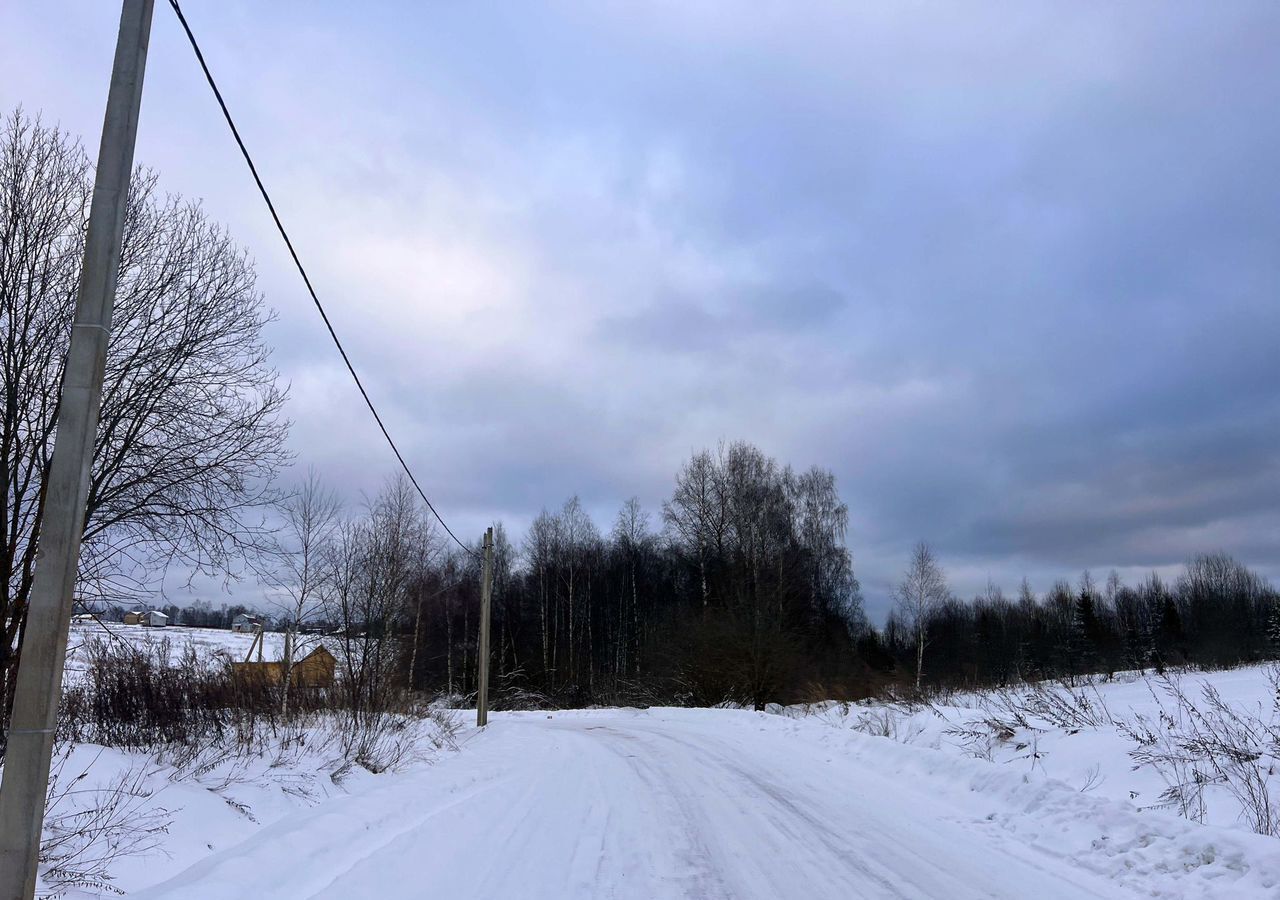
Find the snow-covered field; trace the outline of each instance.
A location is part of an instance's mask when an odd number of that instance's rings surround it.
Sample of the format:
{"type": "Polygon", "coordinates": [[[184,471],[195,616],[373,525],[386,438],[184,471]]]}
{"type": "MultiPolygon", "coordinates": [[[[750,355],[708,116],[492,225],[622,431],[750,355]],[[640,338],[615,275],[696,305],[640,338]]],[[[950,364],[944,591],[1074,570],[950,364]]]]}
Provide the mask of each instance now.
{"type": "MultiPolygon", "coordinates": [[[[222,654],[233,660],[243,660],[253,644],[254,635],[221,629],[174,626],[155,628],[110,622],[72,623],[69,636],[65,678],[72,680],[83,670],[85,649],[93,642],[119,640],[136,647],[167,643],[172,657],[178,656],[188,647],[193,647],[201,654],[222,654]]],[[[283,633],[267,632],[264,634],[263,659],[278,660],[283,652],[283,633]]]]}
{"type": "MultiPolygon", "coordinates": [[[[1083,694],[1096,724],[1056,724],[1031,718],[1007,731],[993,730],[1019,702],[1013,696],[961,695],[930,709],[887,704],[792,707],[763,713],[729,709],[610,709],[541,713],[497,713],[483,732],[467,726],[457,734],[457,749],[437,749],[392,774],[348,770],[336,780],[321,736],[308,747],[210,767],[103,750],[87,783],[101,783],[133,770],[156,792],[141,803],[145,809],[163,808],[172,822],[150,854],[117,860],[115,885],[135,896],[151,898],[386,898],[420,896],[471,898],[1122,898],[1280,898],[1280,840],[1249,833],[1229,795],[1207,792],[1205,826],[1155,806],[1166,785],[1153,769],[1132,769],[1131,742],[1112,721],[1157,713],[1161,703],[1147,682],[1131,676],[1083,694]]],[[[1184,687],[1204,678],[1232,703],[1264,714],[1273,701],[1263,668],[1184,676],[1184,687]]],[[[208,639],[242,657],[250,637],[218,633],[208,639]]],[[[98,751],[81,747],[68,763],[70,776],[98,751]]],[[[423,723],[425,747],[442,739],[437,723],[423,723]]]]}

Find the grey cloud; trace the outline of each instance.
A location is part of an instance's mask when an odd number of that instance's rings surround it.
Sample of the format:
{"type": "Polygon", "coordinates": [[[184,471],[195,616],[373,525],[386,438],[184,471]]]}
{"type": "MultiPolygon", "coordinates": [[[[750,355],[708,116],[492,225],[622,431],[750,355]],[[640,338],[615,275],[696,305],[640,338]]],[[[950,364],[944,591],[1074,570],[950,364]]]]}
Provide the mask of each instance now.
{"type": "MultiPolygon", "coordinates": [[[[882,610],[912,540],[932,539],[967,594],[991,576],[1011,587],[1024,572],[1040,584],[1078,569],[1174,567],[1194,548],[1225,547],[1272,576],[1280,575],[1277,450],[1280,445],[1280,302],[1280,119],[1280,9],[1249,2],[1225,6],[994,4],[965,7],[857,6],[800,17],[780,6],[751,16],[714,4],[635,13],[619,6],[397,9],[371,20],[350,4],[314,4],[300,33],[290,10],[229,3],[198,17],[232,103],[311,259],[355,356],[441,506],[473,531],[494,515],[516,523],[576,491],[604,521],[632,493],[656,509],[684,456],[721,438],[744,437],[795,463],[835,469],[854,516],[850,540],[874,615],[882,610]],[[372,282],[343,245],[373,227],[455,268],[372,282]],[[489,262],[511,295],[478,302],[466,294],[469,259],[489,262]]],[[[269,298],[283,313],[277,336],[284,374],[295,378],[334,362],[170,22],[157,21],[139,157],[163,171],[167,188],[201,196],[255,254],[269,298]]],[[[13,13],[27,42],[0,60],[0,103],[41,108],[93,140],[110,53],[111,15],[93,7],[70,23],[50,3],[13,13]]],[[[296,403],[297,448],[354,491],[375,487],[392,463],[340,382],[326,382],[296,403]]]]}
{"type": "Polygon", "coordinates": [[[761,286],[728,288],[723,294],[709,300],[665,299],[634,313],[604,317],[597,324],[597,333],[607,340],[662,352],[702,353],[730,347],[735,341],[747,337],[789,335],[805,332],[831,323],[848,304],[838,291],[819,285],[800,287],[761,286]]]}

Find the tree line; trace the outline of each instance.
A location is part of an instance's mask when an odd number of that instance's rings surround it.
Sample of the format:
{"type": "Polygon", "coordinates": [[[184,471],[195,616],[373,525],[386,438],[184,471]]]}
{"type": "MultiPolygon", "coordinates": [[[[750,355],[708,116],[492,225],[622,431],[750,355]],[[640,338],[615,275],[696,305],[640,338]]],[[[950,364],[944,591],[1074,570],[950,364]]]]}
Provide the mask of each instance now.
{"type": "MultiPolygon", "coordinates": [[[[210,600],[198,599],[184,606],[173,602],[158,603],[147,607],[165,613],[170,625],[180,625],[199,628],[229,629],[240,614],[259,616],[254,606],[241,602],[229,604],[224,602],[215,606],[210,600]]],[[[123,623],[126,613],[140,608],[139,604],[127,604],[111,601],[107,602],[93,602],[77,606],[75,611],[91,614],[102,622],[123,623]]],[[[268,629],[278,628],[282,623],[271,622],[269,616],[265,624],[268,629]]]]}
{"type": "MultiPolygon", "coordinates": [[[[492,659],[496,682],[548,694],[567,702],[595,702],[604,698],[649,695],[707,704],[732,697],[755,703],[773,698],[782,687],[846,676],[866,623],[859,587],[845,542],[848,514],[831,473],[817,468],[797,473],[743,441],[693,455],[677,475],[673,494],[655,518],[634,497],[625,502],[605,532],[593,521],[577,497],[537,515],[519,543],[514,545],[500,523],[495,529],[495,567],[492,659]]],[[[412,677],[415,683],[466,693],[474,688],[469,661],[475,629],[474,560],[467,558],[462,588],[423,610],[423,644],[412,677]]]]}
{"type": "MultiPolygon", "coordinates": [[[[845,539],[848,515],[832,474],[817,468],[797,473],[742,441],[694,455],[677,476],[676,489],[657,521],[634,498],[625,502],[606,533],[597,526],[577,496],[537,516],[517,544],[500,522],[495,525],[492,662],[496,692],[507,697],[538,694],[553,702],[575,704],[633,697],[709,704],[731,697],[762,703],[791,683],[830,681],[847,672],[866,622],[845,539]]],[[[426,515],[405,480],[393,479],[381,494],[350,510],[313,474],[283,500],[274,574],[265,581],[276,624],[290,634],[326,632],[349,685],[398,683],[413,690],[465,695],[475,690],[481,548],[453,549],[426,515]]]]}
{"type": "Polygon", "coordinates": [[[1153,572],[1135,585],[1126,585],[1114,570],[1100,584],[1088,570],[1073,583],[1061,578],[1039,597],[1024,578],[1013,598],[993,583],[967,603],[950,594],[932,549],[922,544],[917,547],[898,593],[898,602],[877,642],[882,665],[901,663],[912,648],[931,683],[947,685],[1004,684],[1024,679],[1073,678],[1090,674],[1113,675],[1116,671],[1175,666],[1222,667],[1280,657],[1280,596],[1267,581],[1222,551],[1192,557],[1171,584],[1153,572]],[[923,574],[942,587],[920,603],[920,592],[912,590],[923,574]]]}
{"type": "MultiPolygon", "coordinates": [[[[727,700],[750,704],[867,696],[891,688],[971,687],[1183,665],[1218,667],[1280,656],[1280,596],[1265,580],[1222,552],[1197,556],[1171,584],[1153,574],[1130,587],[1114,571],[1100,583],[1085,571],[1074,584],[1061,579],[1040,597],[1025,579],[1011,598],[993,583],[970,601],[955,596],[933,549],[922,543],[912,550],[897,590],[895,607],[882,628],[868,622],[846,542],[848,511],[831,472],[816,468],[799,473],[743,441],[695,454],[677,471],[670,496],[653,515],[632,497],[603,530],[576,496],[538,515],[519,539],[496,523],[491,660],[497,703],[537,697],[554,704],[653,702],[712,704],[727,700]]],[[[466,696],[474,691],[479,607],[479,553],[452,552],[398,480],[351,520],[313,476],[294,496],[284,557],[317,559],[310,615],[290,596],[285,621],[342,634],[373,635],[396,646],[383,654],[387,677],[416,691],[466,696]],[[351,567],[360,570],[358,603],[348,601],[351,567]],[[318,505],[324,516],[303,514],[318,505]]]]}

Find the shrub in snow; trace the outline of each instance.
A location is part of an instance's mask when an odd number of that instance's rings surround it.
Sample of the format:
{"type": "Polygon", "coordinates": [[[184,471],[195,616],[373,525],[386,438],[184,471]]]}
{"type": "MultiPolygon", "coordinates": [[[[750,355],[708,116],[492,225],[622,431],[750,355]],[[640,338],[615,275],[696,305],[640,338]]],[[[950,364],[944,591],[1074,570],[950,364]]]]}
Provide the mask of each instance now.
{"type": "Polygon", "coordinates": [[[398,769],[454,744],[459,722],[452,710],[427,705],[406,691],[384,691],[378,709],[354,708],[347,701],[354,695],[340,683],[332,689],[293,689],[287,711],[280,701],[280,686],[234,678],[225,653],[202,651],[190,642],[176,647],[169,638],[130,643],[116,636],[87,638],[75,650],[77,667],[65,687],[58,718],[58,755],[51,780],[41,854],[41,889],[49,897],[77,888],[114,892],[112,869],[123,860],[157,851],[171,819],[170,810],[157,802],[156,794],[170,786],[195,785],[217,797],[248,823],[258,823],[247,797],[262,796],[259,788],[276,788],[296,801],[315,802],[359,771],[373,773],[398,769]]]}
{"type": "Polygon", "coordinates": [[[147,764],[138,762],[115,769],[103,780],[95,779],[93,768],[103,751],[90,756],[64,744],[57,749],[52,767],[40,855],[42,897],[57,897],[74,888],[119,892],[112,884],[110,865],[118,857],[148,853],[158,848],[172,818],[167,809],[149,803],[153,793],[147,782],[147,764]]]}
{"type": "Polygon", "coordinates": [[[1161,796],[1161,805],[1171,807],[1187,818],[1203,823],[1206,813],[1206,791],[1220,789],[1233,797],[1240,806],[1242,821],[1256,833],[1280,837],[1280,780],[1276,778],[1280,763],[1280,667],[1273,666],[1266,673],[1273,692],[1270,708],[1256,711],[1227,702],[1212,683],[1202,683],[1198,698],[1187,692],[1178,678],[1162,675],[1151,689],[1159,709],[1156,715],[1136,715],[1131,721],[1119,723],[1122,730],[1136,744],[1130,755],[1138,765],[1153,767],[1168,785],[1161,796]]]}

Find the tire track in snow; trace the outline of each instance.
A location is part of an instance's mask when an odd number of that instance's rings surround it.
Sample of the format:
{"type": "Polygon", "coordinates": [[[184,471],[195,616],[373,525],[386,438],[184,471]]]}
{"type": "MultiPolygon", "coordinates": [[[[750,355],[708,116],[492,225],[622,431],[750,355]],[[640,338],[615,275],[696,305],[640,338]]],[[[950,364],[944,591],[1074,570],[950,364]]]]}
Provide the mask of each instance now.
{"type": "Polygon", "coordinates": [[[790,730],[784,721],[724,711],[659,710],[648,713],[602,710],[546,715],[500,714],[460,752],[421,772],[395,777],[365,794],[341,798],[264,829],[255,839],[221,852],[142,895],[149,900],[231,900],[252,894],[258,900],[439,897],[515,900],[677,900],[926,900],[1132,898],[1132,893],[1080,869],[954,822],[958,809],[927,794],[927,787],[882,775],[790,730]]]}

